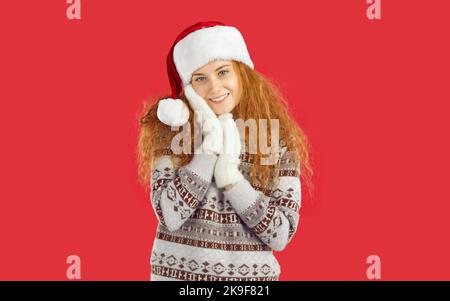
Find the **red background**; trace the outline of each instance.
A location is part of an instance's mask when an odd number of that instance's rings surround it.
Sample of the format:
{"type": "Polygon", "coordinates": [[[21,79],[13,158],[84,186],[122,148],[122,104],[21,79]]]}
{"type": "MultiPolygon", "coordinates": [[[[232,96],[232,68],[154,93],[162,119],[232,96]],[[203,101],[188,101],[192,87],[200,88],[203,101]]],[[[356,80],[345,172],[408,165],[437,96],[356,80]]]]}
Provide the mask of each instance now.
{"type": "Polygon", "coordinates": [[[138,132],[137,121],[143,102],[153,96],[170,92],[165,67],[166,54],[177,34],[186,27],[200,20],[217,20],[238,27],[244,36],[256,68],[280,84],[290,103],[290,108],[312,143],[316,190],[313,199],[304,194],[300,227],[293,241],[283,252],[275,253],[282,267],[281,280],[366,280],[366,258],[373,254],[380,256],[382,280],[450,279],[450,247],[448,242],[450,198],[448,187],[449,151],[447,140],[449,125],[449,0],[428,1],[382,0],[382,20],[367,20],[365,0],[338,1],[326,0],[260,2],[248,1],[132,1],[82,0],[82,19],[71,21],[66,18],[65,0],[41,1],[2,1],[0,11],[1,51],[0,62],[1,82],[0,229],[1,233],[0,280],[66,280],[66,257],[72,254],[80,255],[82,280],[149,280],[150,252],[155,233],[156,219],[148,195],[137,182],[136,145],[138,132]]]}

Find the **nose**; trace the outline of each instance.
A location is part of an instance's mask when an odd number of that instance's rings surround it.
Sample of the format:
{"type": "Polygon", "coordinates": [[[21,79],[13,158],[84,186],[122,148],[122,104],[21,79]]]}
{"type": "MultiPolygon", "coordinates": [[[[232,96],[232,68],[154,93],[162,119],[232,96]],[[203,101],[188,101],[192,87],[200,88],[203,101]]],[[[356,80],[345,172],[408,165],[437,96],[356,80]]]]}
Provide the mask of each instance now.
{"type": "Polygon", "coordinates": [[[211,87],[210,85],[211,90],[211,94],[213,94],[217,92],[220,92],[222,87],[222,83],[221,83],[220,79],[213,77],[211,80],[211,87]]]}

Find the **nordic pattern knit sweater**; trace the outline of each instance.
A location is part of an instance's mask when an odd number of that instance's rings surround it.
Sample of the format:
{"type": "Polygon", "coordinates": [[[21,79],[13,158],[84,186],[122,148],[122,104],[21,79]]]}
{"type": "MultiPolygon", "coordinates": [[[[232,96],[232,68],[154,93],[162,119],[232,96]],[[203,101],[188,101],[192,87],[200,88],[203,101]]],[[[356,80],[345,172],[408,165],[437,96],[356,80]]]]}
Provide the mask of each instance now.
{"type": "Polygon", "coordinates": [[[281,251],[291,240],[298,227],[301,201],[300,164],[294,160],[292,155],[286,148],[280,147],[279,160],[279,183],[270,187],[258,187],[250,184],[250,174],[253,162],[251,154],[241,152],[241,163],[239,169],[245,177],[228,190],[218,189],[213,178],[213,174],[217,155],[195,154],[191,162],[175,170],[168,150],[155,161],[151,176],[151,191],[150,195],[153,208],[159,221],[151,254],[151,280],[226,281],[254,280],[259,281],[275,281],[279,279],[280,266],[274,255],[272,250],[281,251]]]}

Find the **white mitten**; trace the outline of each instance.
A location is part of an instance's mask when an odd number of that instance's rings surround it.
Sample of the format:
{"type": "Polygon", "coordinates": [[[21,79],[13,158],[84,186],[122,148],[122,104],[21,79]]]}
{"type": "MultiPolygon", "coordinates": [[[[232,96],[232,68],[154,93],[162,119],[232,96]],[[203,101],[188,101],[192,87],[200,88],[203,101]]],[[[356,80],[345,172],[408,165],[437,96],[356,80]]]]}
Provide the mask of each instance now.
{"type": "Polygon", "coordinates": [[[242,174],[239,170],[241,146],[239,130],[238,129],[231,113],[224,113],[218,117],[223,130],[223,146],[220,154],[216,162],[214,177],[218,188],[222,188],[230,184],[233,184],[238,182],[244,178],[242,174]]]}
{"type": "Polygon", "coordinates": [[[196,120],[200,119],[201,121],[203,139],[202,146],[204,153],[215,154],[219,154],[223,143],[223,134],[221,125],[216,115],[212,110],[207,103],[208,102],[195,92],[191,84],[188,84],[184,89],[184,93],[189,103],[195,114],[196,120]]]}

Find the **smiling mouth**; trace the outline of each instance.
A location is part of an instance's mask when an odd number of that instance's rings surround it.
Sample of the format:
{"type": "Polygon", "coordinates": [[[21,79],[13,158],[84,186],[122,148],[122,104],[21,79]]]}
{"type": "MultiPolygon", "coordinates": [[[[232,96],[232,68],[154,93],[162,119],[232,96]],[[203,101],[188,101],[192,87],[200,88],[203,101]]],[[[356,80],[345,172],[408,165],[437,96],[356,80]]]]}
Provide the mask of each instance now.
{"type": "Polygon", "coordinates": [[[230,93],[227,93],[217,98],[209,98],[209,100],[215,103],[219,103],[225,99],[227,98],[227,95],[228,97],[230,93]]]}

